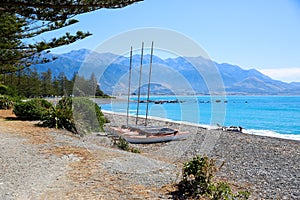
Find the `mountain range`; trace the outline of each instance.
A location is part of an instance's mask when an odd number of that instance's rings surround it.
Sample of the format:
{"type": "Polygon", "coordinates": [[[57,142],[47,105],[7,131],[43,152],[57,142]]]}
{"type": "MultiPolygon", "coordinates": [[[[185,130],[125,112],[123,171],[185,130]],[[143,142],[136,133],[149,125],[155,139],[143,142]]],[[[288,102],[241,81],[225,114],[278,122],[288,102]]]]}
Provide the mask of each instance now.
{"type": "MultiPolygon", "coordinates": [[[[219,63],[200,57],[189,58],[187,57],[180,57],[163,59],[153,55],[152,64],[151,81],[150,94],[210,94],[226,92],[228,94],[255,95],[300,95],[300,82],[287,83],[273,79],[263,74],[255,69],[245,70],[238,66],[225,63],[219,63]]],[[[53,76],[58,76],[62,71],[69,80],[77,73],[84,75],[88,78],[93,72],[97,77],[101,88],[105,93],[116,95],[127,94],[128,90],[129,66],[130,61],[128,57],[107,53],[98,53],[85,49],[81,49],[62,54],[47,54],[47,57],[57,57],[54,61],[44,64],[33,65],[31,68],[36,68],[38,72],[42,72],[47,71],[50,67],[53,76]]],[[[140,79],[140,67],[141,59],[140,55],[133,55],[132,60],[131,87],[131,93],[136,93],[138,89],[139,83],[141,83],[141,91],[144,95],[147,91],[147,85],[149,77],[150,65],[150,55],[143,56],[143,66],[141,80],[140,79]]]]}

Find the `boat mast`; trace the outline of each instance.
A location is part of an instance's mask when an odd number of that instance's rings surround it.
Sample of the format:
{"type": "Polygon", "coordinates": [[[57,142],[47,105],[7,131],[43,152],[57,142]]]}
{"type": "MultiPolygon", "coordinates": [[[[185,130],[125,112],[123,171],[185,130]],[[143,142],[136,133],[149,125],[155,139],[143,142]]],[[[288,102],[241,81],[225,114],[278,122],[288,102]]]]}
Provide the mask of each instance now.
{"type": "Polygon", "coordinates": [[[130,60],[129,73],[128,88],[128,92],[127,107],[127,113],[126,124],[127,128],[129,123],[128,121],[129,113],[130,97],[131,81],[132,65],[132,47],[131,45],[130,56],[130,60]]]}
{"type": "Polygon", "coordinates": [[[142,42],[141,56],[140,67],[139,83],[138,88],[138,98],[137,109],[136,122],[136,126],[138,123],[139,107],[140,101],[141,86],[142,72],[143,58],[143,54],[144,42],[142,42]]]}
{"type": "Polygon", "coordinates": [[[149,102],[150,98],[149,100],[150,90],[150,85],[152,70],[152,66],[153,50],[153,40],[152,42],[151,49],[150,64],[149,75],[148,84],[147,99],[146,111],[145,126],[147,126],[148,118],[148,112],[149,102]]]}

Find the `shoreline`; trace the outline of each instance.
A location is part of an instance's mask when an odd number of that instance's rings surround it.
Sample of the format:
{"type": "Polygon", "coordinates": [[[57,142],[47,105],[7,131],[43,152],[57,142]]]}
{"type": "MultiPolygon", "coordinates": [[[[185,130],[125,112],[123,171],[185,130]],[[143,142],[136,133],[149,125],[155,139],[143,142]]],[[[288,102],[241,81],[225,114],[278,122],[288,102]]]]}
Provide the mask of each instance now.
{"type": "MultiPolygon", "coordinates": [[[[266,130],[246,129],[242,129],[244,130],[240,133],[247,134],[257,136],[272,138],[288,140],[296,141],[300,142],[300,135],[294,134],[283,134],[270,130],[266,130]]],[[[190,126],[192,126],[209,130],[214,130],[219,128],[221,127],[208,125],[206,124],[200,124],[183,121],[178,121],[170,119],[157,117],[153,116],[148,116],[148,119],[159,121],[162,121],[168,123],[180,124],[190,126]]],[[[126,113],[116,112],[105,110],[100,110],[105,114],[113,114],[123,116],[125,116],[126,118],[127,114],[126,113]]],[[[142,115],[138,117],[145,120],[145,116],[142,115]]],[[[137,117],[133,115],[129,115],[129,117],[133,118],[137,117]]]]}

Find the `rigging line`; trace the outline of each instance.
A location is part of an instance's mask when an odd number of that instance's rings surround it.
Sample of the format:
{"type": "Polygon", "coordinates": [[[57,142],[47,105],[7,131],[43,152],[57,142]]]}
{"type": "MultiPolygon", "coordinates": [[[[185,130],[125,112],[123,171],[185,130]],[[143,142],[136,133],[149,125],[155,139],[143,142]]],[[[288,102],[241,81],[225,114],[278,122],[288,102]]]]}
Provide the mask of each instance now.
{"type": "Polygon", "coordinates": [[[129,118],[128,120],[129,114],[129,109],[130,101],[130,97],[131,81],[132,65],[132,47],[131,45],[130,56],[130,61],[129,72],[128,87],[128,92],[127,107],[127,113],[126,124],[127,128],[128,126],[129,121],[128,123],[129,118]]]}
{"type": "Polygon", "coordinates": [[[152,66],[153,50],[153,40],[152,42],[151,49],[150,64],[149,75],[148,84],[147,99],[146,111],[145,126],[147,126],[148,120],[148,116],[149,102],[150,98],[149,100],[150,90],[151,75],[152,73],[152,66]]]}
{"type": "Polygon", "coordinates": [[[139,81],[138,92],[138,99],[137,106],[136,121],[136,126],[138,123],[139,107],[140,101],[141,86],[142,78],[142,72],[143,58],[143,54],[144,42],[142,42],[141,56],[140,69],[139,81]]]}

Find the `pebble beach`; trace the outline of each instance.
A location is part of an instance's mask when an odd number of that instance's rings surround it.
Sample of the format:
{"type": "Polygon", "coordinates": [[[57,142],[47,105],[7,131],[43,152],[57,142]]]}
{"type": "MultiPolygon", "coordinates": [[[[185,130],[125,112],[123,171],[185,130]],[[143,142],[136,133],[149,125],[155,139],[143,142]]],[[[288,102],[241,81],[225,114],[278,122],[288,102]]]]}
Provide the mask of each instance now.
{"type": "MultiPolygon", "coordinates": [[[[167,120],[149,118],[148,124],[155,125],[164,126],[177,129],[181,131],[188,131],[193,134],[185,141],[174,141],[166,144],[158,149],[154,144],[152,151],[150,146],[144,147],[151,155],[151,152],[159,157],[169,158],[174,163],[186,162],[196,155],[207,155],[215,159],[220,166],[223,161],[224,165],[218,173],[218,177],[232,183],[249,189],[252,194],[251,199],[300,199],[300,142],[298,141],[267,137],[248,134],[237,132],[230,132],[219,130],[210,130],[197,125],[182,122],[178,123],[167,120]]],[[[106,116],[110,119],[112,124],[125,124],[126,115],[106,113],[106,116]]],[[[129,123],[134,123],[135,118],[131,117],[129,123]]],[[[138,121],[143,122],[143,117],[138,121]]]]}

